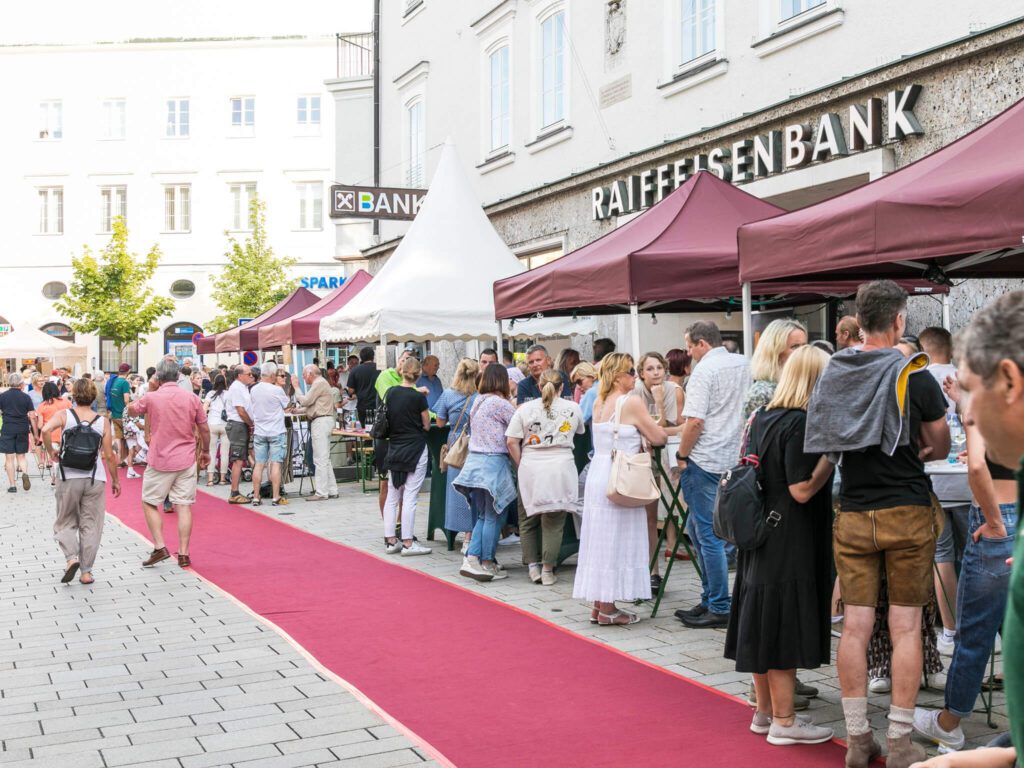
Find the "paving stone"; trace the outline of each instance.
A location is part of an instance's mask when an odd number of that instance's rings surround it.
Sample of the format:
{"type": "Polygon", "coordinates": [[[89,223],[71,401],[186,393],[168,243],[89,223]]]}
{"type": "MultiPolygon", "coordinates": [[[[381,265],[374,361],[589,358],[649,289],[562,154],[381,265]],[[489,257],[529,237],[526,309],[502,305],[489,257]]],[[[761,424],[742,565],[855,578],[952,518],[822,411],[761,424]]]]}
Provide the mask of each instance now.
{"type": "MultiPolygon", "coordinates": [[[[241,730],[200,737],[199,741],[207,752],[235,749],[255,744],[276,744],[280,747],[284,743],[299,740],[299,735],[285,724],[280,724],[260,728],[241,730]]],[[[316,748],[316,744],[309,749],[316,748]]]]}
{"type": "Polygon", "coordinates": [[[107,766],[130,765],[134,766],[147,761],[166,759],[171,756],[179,758],[202,753],[203,749],[197,740],[193,738],[180,738],[173,740],[139,744],[126,747],[118,747],[100,750],[107,766]]]}

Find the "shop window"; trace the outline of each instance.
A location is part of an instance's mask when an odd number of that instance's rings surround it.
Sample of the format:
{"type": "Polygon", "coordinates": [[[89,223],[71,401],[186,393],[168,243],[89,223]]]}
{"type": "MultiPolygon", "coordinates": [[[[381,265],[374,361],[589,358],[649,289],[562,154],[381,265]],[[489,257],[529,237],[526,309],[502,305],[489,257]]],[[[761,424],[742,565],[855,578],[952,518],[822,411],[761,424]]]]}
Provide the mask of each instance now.
{"type": "Polygon", "coordinates": [[[44,298],[51,300],[55,300],[67,293],[68,289],[67,285],[65,283],[58,281],[52,281],[46,283],[43,287],[42,291],[44,298]]]}
{"type": "Polygon", "coordinates": [[[565,11],[559,11],[547,17],[541,24],[541,126],[542,130],[565,120],[565,76],[566,72],[565,39],[565,11]]]}
{"type": "Polygon", "coordinates": [[[202,328],[196,324],[182,321],[174,323],[166,328],[164,332],[164,346],[165,354],[174,355],[180,365],[186,358],[196,359],[197,354],[195,345],[192,340],[196,333],[202,333],[202,328]]]}
{"type": "Polygon", "coordinates": [[[196,287],[193,281],[186,279],[181,279],[173,282],[170,288],[170,292],[171,296],[177,299],[187,299],[195,295],[196,287]]]}
{"type": "Polygon", "coordinates": [[[54,322],[41,327],[40,330],[53,337],[71,343],[75,343],[75,332],[67,324],[54,322]]]}
{"type": "Polygon", "coordinates": [[[133,371],[138,371],[138,343],[129,343],[123,350],[119,350],[112,339],[101,336],[99,340],[100,356],[100,368],[106,372],[116,372],[121,363],[127,362],[133,371]]]}

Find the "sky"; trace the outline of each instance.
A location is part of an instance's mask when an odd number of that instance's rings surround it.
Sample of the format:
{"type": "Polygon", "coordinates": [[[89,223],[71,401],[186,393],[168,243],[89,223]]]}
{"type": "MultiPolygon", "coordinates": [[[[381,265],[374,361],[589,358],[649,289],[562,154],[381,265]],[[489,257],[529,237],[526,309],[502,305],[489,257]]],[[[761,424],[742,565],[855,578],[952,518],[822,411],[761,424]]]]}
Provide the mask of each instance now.
{"type": "Polygon", "coordinates": [[[18,2],[6,4],[3,22],[0,26],[0,45],[51,43],[66,44],[96,42],[118,42],[133,38],[234,37],[284,35],[327,36],[338,33],[371,31],[373,0],[294,0],[284,3],[267,0],[125,0],[102,0],[92,3],[75,0],[50,0],[46,2],[18,2]]]}

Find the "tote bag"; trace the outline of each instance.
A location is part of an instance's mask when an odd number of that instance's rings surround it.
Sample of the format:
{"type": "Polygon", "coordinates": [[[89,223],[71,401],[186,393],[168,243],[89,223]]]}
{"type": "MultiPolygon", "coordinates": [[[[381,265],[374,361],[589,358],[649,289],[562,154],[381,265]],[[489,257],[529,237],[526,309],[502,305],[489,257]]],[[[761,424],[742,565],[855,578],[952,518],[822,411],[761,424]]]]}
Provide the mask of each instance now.
{"type": "Polygon", "coordinates": [[[634,508],[644,506],[660,497],[659,491],[654,481],[653,466],[650,452],[645,451],[632,455],[628,455],[618,450],[617,443],[621,411],[624,398],[620,397],[616,404],[613,423],[612,462],[606,493],[608,500],[620,506],[634,508]]]}
{"type": "MultiPolygon", "coordinates": [[[[463,429],[451,445],[442,445],[440,453],[440,465],[442,473],[446,472],[448,467],[462,468],[468,455],[469,445],[468,429],[463,429]]],[[[454,426],[454,429],[457,433],[472,395],[469,395],[466,400],[454,426]]]]}

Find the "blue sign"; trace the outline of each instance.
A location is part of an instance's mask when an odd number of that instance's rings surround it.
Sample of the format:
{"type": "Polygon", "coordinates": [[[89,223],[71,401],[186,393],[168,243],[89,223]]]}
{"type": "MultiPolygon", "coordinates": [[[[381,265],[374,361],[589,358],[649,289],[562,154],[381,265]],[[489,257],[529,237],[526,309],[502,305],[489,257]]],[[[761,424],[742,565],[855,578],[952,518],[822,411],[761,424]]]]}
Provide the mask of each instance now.
{"type": "Polygon", "coordinates": [[[255,318],[239,318],[238,321],[238,326],[241,326],[252,321],[255,318]]]}
{"type": "Polygon", "coordinates": [[[312,275],[300,278],[300,283],[301,287],[311,290],[332,290],[341,287],[344,283],[346,278],[337,276],[312,275]]]}

